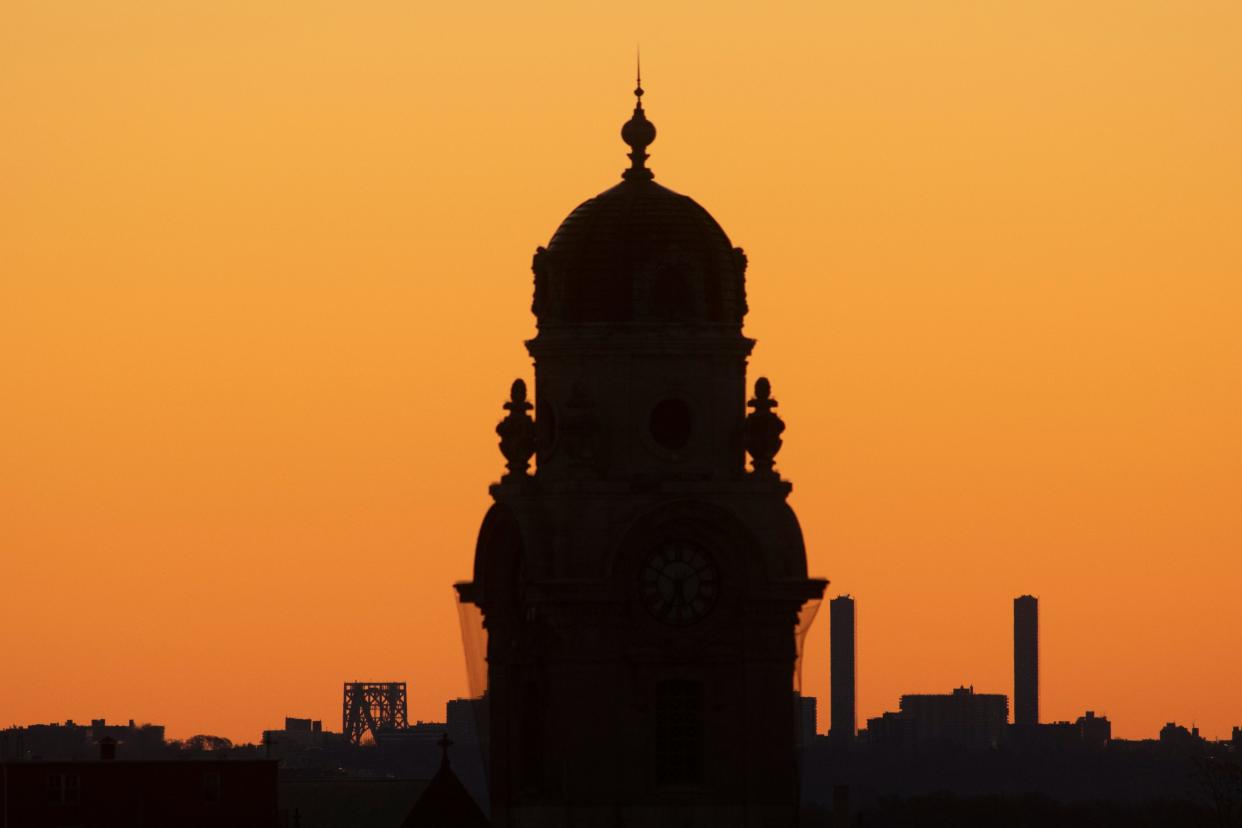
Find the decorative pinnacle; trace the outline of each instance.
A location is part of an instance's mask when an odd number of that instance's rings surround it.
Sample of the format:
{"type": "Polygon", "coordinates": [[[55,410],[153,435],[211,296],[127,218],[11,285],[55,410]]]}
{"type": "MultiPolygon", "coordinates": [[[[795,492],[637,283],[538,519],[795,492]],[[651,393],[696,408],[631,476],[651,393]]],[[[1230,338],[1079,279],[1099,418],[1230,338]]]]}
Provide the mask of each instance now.
{"type": "Polygon", "coordinates": [[[644,164],[649,155],[644,151],[655,140],[656,134],[655,126],[646,117],[641,100],[644,93],[641,83],[641,69],[640,56],[636,56],[636,87],[634,91],[636,103],[631,119],[624,124],[621,131],[622,140],[633,150],[628,155],[632,162],[631,167],[622,173],[623,180],[649,180],[653,178],[653,174],[644,164]]]}
{"type": "Polygon", "coordinates": [[[754,411],[745,418],[744,437],[746,450],[752,457],[753,474],[759,478],[779,479],[779,475],[773,469],[775,456],[780,450],[782,443],[781,435],[785,428],[785,424],[773,410],[779,405],[776,400],[771,398],[771,387],[767,377],[759,377],[754,386],[754,397],[746,405],[754,411]]]}
{"type": "Polygon", "coordinates": [[[535,452],[535,424],[529,414],[533,407],[527,400],[527,390],[524,381],[520,378],[511,383],[510,400],[502,406],[508,412],[506,416],[496,427],[496,432],[500,438],[499,448],[506,461],[507,472],[502,478],[502,482],[510,482],[527,476],[531,458],[535,452]]]}

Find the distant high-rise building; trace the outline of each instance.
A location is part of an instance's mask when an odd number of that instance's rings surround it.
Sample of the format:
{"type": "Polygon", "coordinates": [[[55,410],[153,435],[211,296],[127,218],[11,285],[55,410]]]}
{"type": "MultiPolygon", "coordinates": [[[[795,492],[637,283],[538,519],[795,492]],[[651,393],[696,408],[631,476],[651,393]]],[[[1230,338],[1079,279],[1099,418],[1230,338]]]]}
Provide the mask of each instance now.
{"type": "Polygon", "coordinates": [[[1020,726],[1039,724],[1038,615],[1038,599],[1028,594],[1014,599],[1014,724],[1020,726]]]}
{"type": "Polygon", "coordinates": [[[846,594],[830,600],[830,655],[831,713],[830,736],[837,742],[849,742],[854,739],[856,731],[856,677],[855,654],[856,643],[854,599],[846,594]]]}

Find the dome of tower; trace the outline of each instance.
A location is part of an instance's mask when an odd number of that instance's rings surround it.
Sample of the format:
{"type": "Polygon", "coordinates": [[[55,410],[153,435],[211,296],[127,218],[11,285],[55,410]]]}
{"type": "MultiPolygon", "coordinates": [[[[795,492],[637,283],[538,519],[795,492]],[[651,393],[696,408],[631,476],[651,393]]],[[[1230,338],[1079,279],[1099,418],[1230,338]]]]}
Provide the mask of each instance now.
{"type": "Polygon", "coordinates": [[[647,148],[657,133],[643,111],[640,85],[633,117],[622,127],[622,138],[631,148],[632,166],[624,172],[620,183],[579,205],[558,227],[547,247],[538,249],[534,263],[536,285],[534,307],[541,328],[599,323],[628,324],[671,324],[695,326],[739,326],[746,311],[744,283],[745,257],[707,210],[692,199],[657,184],[645,164],[647,148]]]}

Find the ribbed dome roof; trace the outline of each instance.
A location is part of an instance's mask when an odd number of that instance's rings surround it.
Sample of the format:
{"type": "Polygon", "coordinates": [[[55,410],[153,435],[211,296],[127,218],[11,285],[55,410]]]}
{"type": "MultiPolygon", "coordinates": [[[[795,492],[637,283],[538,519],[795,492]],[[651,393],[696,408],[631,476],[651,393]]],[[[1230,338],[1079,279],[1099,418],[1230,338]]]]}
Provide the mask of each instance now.
{"type": "Polygon", "coordinates": [[[633,166],[624,173],[622,182],[576,207],[557,229],[547,247],[538,249],[534,263],[536,282],[534,309],[541,327],[598,323],[619,323],[739,326],[746,311],[744,284],[745,257],[711,215],[694,200],[655,183],[645,164],[645,148],[655,138],[655,129],[642,111],[641,97],[631,120],[623,127],[622,136],[631,145],[633,166]]]}

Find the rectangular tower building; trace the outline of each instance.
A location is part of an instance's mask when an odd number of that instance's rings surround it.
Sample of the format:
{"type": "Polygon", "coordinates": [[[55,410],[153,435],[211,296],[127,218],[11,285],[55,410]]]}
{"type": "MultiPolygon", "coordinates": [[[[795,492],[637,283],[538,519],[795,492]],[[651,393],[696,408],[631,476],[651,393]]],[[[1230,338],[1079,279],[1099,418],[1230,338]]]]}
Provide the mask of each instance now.
{"type": "Polygon", "coordinates": [[[836,743],[851,743],[856,733],[855,604],[854,599],[846,594],[830,600],[830,655],[831,715],[830,736],[836,743]]]}
{"type": "Polygon", "coordinates": [[[1014,724],[1020,726],[1039,724],[1038,618],[1038,599],[1029,595],[1024,595],[1014,599],[1014,724]]]}

